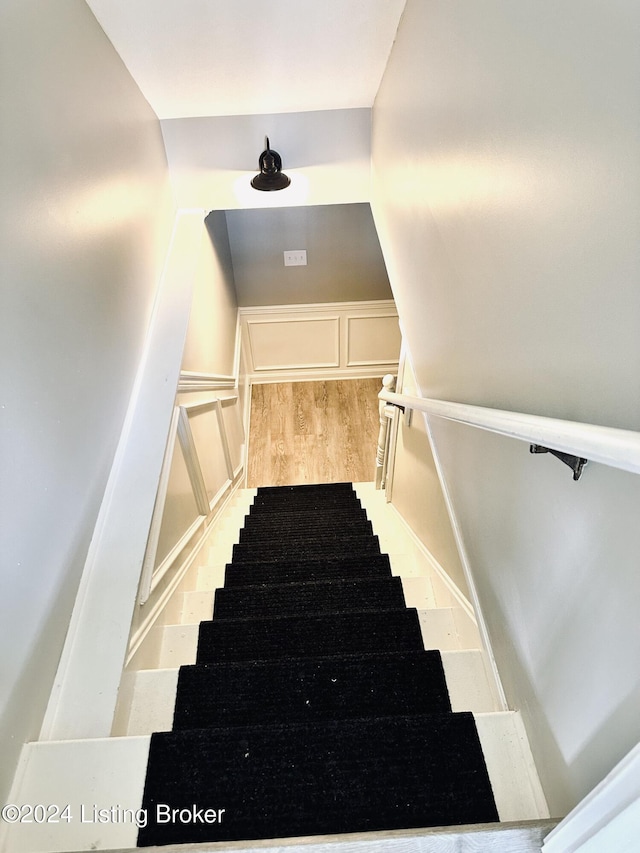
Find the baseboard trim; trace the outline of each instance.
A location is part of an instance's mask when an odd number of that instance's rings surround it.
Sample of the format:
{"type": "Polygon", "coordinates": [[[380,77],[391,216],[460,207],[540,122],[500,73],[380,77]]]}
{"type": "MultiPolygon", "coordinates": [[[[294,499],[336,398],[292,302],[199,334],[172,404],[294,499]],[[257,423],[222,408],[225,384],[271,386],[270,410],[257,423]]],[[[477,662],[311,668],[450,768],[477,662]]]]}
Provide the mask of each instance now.
{"type": "Polygon", "coordinates": [[[246,376],[252,384],[263,384],[310,381],[326,381],[380,378],[385,374],[397,372],[398,361],[391,363],[377,363],[377,366],[369,366],[358,368],[323,368],[305,369],[301,368],[281,369],[250,374],[246,376]]]}
{"type": "Polygon", "coordinates": [[[459,605],[474,623],[477,625],[477,618],[472,604],[464,594],[435,557],[414,531],[393,503],[389,503],[389,505],[422,555],[428,562],[430,566],[446,586],[459,605]]]}
{"type": "Polygon", "coordinates": [[[467,552],[446,480],[438,449],[434,440],[431,428],[430,417],[425,414],[424,418],[425,426],[442,492],[464,574],[471,598],[476,622],[489,669],[493,676],[497,693],[497,697],[504,711],[509,710],[507,700],[497,666],[488,630],[481,607],[467,552]]]}

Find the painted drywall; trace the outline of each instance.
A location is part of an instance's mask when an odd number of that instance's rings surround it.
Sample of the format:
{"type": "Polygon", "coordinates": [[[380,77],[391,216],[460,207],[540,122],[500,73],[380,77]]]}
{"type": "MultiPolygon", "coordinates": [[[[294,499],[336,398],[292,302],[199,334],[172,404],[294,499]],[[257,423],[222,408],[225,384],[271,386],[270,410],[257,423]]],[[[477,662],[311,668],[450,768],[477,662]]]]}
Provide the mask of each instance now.
{"type": "Polygon", "coordinates": [[[160,118],[262,114],[275,111],[290,112],[371,106],[391,47],[405,0],[341,0],[331,3],[311,3],[298,0],[272,0],[266,8],[263,0],[215,0],[214,4],[197,0],[87,0],[89,4],[153,108],[160,118]]]}
{"type": "Polygon", "coordinates": [[[84,2],[72,0],[51,4],[28,0],[6,0],[0,13],[0,75],[2,122],[2,251],[0,255],[2,290],[2,508],[2,574],[0,664],[2,675],[0,800],[4,798],[22,742],[36,737],[58,662],[80,576],[130,397],[174,216],[161,133],[158,122],[84,2]]]}
{"type": "Polygon", "coordinates": [[[177,203],[180,208],[199,207],[211,210],[280,206],[353,203],[370,201],[371,112],[370,108],[360,108],[262,115],[222,116],[163,120],[161,124],[177,203]],[[283,170],[292,180],[291,187],[277,192],[261,192],[250,188],[250,180],[258,171],[258,158],[264,148],[266,135],[271,145],[282,157],[283,170]]]}
{"type": "Polygon", "coordinates": [[[283,305],[391,299],[391,290],[369,203],[255,210],[231,210],[226,213],[238,302],[242,306],[283,305]],[[307,266],[284,266],[284,251],[303,249],[307,252],[307,266]]]}
{"type": "MultiPolygon", "coordinates": [[[[212,212],[206,218],[196,260],[191,307],[181,369],[199,374],[234,375],[237,340],[237,309],[226,221],[224,212],[212,212]]],[[[180,443],[176,437],[171,467],[154,564],[156,569],[182,539],[199,516],[199,512],[180,443]]],[[[210,501],[228,479],[215,409],[210,408],[190,418],[196,453],[210,501]]],[[[174,563],[155,586],[144,605],[135,607],[131,628],[131,637],[135,639],[138,631],[146,631],[157,617],[175,583],[176,575],[199,542],[203,531],[201,527],[184,546],[182,553],[174,555],[174,563]]],[[[176,405],[187,405],[207,402],[217,395],[212,392],[190,392],[177,394],[176,405]]],[[[241,452],[242,436],[231,430],[228,439],[233,461],[236,465],[241,452]]],[[[242,404],[236,404],[236,418],[241,419],[242,404]]]]}
{"type": "Polygon", "coordinates": [[[561,816],[592,789],[640,739],[640,680],[637,673],[640,648],[637,609],[640,594],[638,509],[640,505],[640,477],[596,464],[588,465],[579,483],[573,482],[570,470],[550,456],[532,456],[524,443],[433,418],[431,427],[469,554],[483,611],[489,622],[492,644],[503,686],[512,706],[524,710],[538,769],[554,815],[561,816]]]}
{"type": "Polygon", "coordinates": [[[207,217],[205,221],[209,239],[203,239],[195,284],[190,318],[182,364],[182,369],[186,371],[231,375],[234,371],[237,317],[237,301],[234,283],[234,275],[225,213],[213,211],[207,217]]]}
{"type": "MultiPolygon", "coordinates": [[[[640,8],[630,0],[517,4],[504,0],[409,0],[374,108],[372,120],[372,206],[396,302],[419,385],[423,395],[633,429],[640,425],[640,287],[640,178],[637,104],[640,99],[640,8]]],[[[434,419],[434,436],[509,701],[523,712],[552,813],[562,814],[590,790],[640,738],[637,709],[640,626],[637,616],[639,482],[630,475],[592,465],[577,485],[556,459],[530,457],[527,447],[434,419]]]]}
{"type": "MultiPolygon", "coordinates": [[[[409,424],[404,415],[400,415],[391,496],[391,502],[411,528],[466,598],[470,599],[469,590],[460,559],[430,443],[424,415],[417,411],[412,413],[409,424]]],[[[403,379],[399,392],[410,395],[416,395],[418,391],[413,371],[409,361],[405,359],[402,373],[403,379]]]]}

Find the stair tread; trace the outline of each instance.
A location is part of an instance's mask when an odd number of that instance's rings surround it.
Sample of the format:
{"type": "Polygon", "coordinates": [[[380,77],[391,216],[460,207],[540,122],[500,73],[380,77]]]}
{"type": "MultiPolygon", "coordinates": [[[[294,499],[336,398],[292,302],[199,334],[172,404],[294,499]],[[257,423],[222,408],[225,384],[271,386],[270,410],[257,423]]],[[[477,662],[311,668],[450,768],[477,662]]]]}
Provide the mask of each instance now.
{"type": "Polygon", "coordinates": [[[359,500],[336,505],[333,503],[327,504],[319,514],[316,505],[309,506],[296,502],[290,505],[284,505],[280,507],[272,507],[267,511],[263,512],[261,506],[253,505],[245,516],[245,522],[254,523],[268,523],[274,519],[281,518],[302,519],[306,521],[312,521],[316,519],[327,519],[332,520],[341,519],[346,513],[351,519],[368,518],[367,512],[362,506],[359,500]]]}
{"type": "Polygon", "coordinates": [[[260,722],[321,720],[378,715],[387,716],[451,711],[441,654],[435,650],[414,652],[301,658],[294,660],[256,661],[207,664],[185,667],[180,669],[173,726],[174,730],[219,725],[241,725],[260,722]]]}
{"type": "Polygon", "coordinates": [[[234,618],[254,616],[267,616],[276,612],[280,615],[316,614],[322,611],[338,611],[372,609],[397,609],[406,606],[400,577],[389,577],[378,579],[336,579],[308,582],[250,585],[218,589],[215,594],[213,618],[234,618]]]}
{"type": "Polygon", "coordinates": [[[364,520],[346,520],[338,526],[331,523],[303,524],[292,522],[285,524],[281,522],[277,524],[262,527],[246,526],[239,531],[239,543],[263,543],[267,544],[273,541],[280,543],[288,543],[292,541],[305,542],[312,536],[321,538],[323,542],[341,540],[350,537],[370,537],[373,532],[371,521],[364,520]]]}
{"type": "Polygon", "coordinates": [[[319,491],[295,492],[280,494],[258,492],[252,502],[250,512],[286,509],[296,509],[315,507],[324,507],[328,508],[341,506],[348,507],[361,507],[362,503],[354,491],[344,491],[338,492],[323,492],[319,491]]]}
{"type": "Polygon", "coordinates": [[[378,537],[369,535],[360,535],[342,536],[337,532],[321,541],[309,541],[307,537],[302,536],[297,539],[288,539],[284,541],[276,539],[270,539],[263,544],[249,543],[238,543],[233,546],[233,553],[232,562],[237,563],[278,561],[280,559],[291,559],[295,554],[301,558],[312,558],[338,556],[345,551],[361,555],[370,554],[380,554],[380,547],[378,537]]]}
{"type": "Polygon", "coordinates": [[[281,582],[286,578],[296,579],[307,578],[311,581],[322,580],[332,577],[337,578],[378,576],[383,577],[391,577],[391,567],[388,554],[372,554],[361,557],[345,556],[320,558],[309,560],[300,557],[288,560],[264,562],[257,561],[241,564],[237,562],[225,565],[225,588],[238,585],[274,582],[281,582]]]}
{"type": "Polygon", "coordinates": [[[257,495],[272,495],[280,498],[287,495],[297,496],[310,493],[326,494],[337,493],[346,493],[355,495],[355,491],[351,482],[337,482],[335,483],[302,484],[279,486],[259,486],[257,489],[257,495]]]}
{"type": "Polygon", "coordinates": [[[417,612],[413,607],[394,610],[350,612],[308,616],[273,617],[265,619],[223,619],[200,623],[197,663],[220,660],[270,659],[280,657],[306,657],[316,654],[326,655],[343,653],[347,649],[352,653],[420,650],[424,648],[417,612]]]}
{"type": "MultiPolygon", "coordinates": [[[[78,815],[81,803],[118,804],[124,809],[138,810],[142,802],[150,739],[149,735],[54,742],[34,742],[24,746],[25,770],[11,796],[11,801],[19,803],[71,803],[72,814],[78,815]]],[[[519,825],[515,821],[532,821],[548,829],[548,811],[533,793],[527,774],[534,771],[523,761],[522,750],[514,733],[514,722],[520,716],[514,711],[474,715],[500,818],[503,822],[473,828],[461,827],[465,839],[471,834],[468,851],[492,849],[486,841],[494,831],[505,830],[509,843],[521,853],[530,849],[523,842],[514,840],[510,834],[519,825]],[[490,736],[485,724],[492,720],[491,729],[499,739],[502,748],[494,755],[494,737],[490,736]]],[[[96,840],[96,828],[100,830],[100,848],[135,851],[137,828],[133,822],[112,822],[99,825],[75,821],[53,827],[57,837],[66,841],[57,847],[77,851],[91,850],[96,840]]],[[[26,853],[51,849],[52,824],[21,824],[7,825],[6,853],[26,853]]],[[[416,846],[406,848],[417,853],[432,843],[430,830],[417,828],[415,832],[399,831],[397,837],[389,834],[359,836],[357,840],[362,848],[380,853],[388,849],[390,838],[404,850],[408,839],[415,839],[416,846]]],[[[341,851],[353,853],[355,836],[331,839],[341,851]]],[[[459,842],[456,828],[434,830],[453,835],[441,850],[458,849],[453,844],[459,842]]],[[[257,845],[250,842],[238,849],[254,849],[257,845]]],[[[305,841],[291,848],[302,853],[305,841]]],[[[498,840],[493,842],[496,849],[505,849],[498,840]]],[[[202,848],[203,853],[210,851],[210,845],[202,848]]]]}
{"type": "Polygon", "coordinates": [[[322,513],[330,511],[341,511],[349,513],[361,509],[362,505],[358,498],[354,497],[341,497],[326,499],[316,497],[302,498],[292,498],[286,501],[280,501],[264,500],[257,498],[251,506],[249,512],[250,517],[267,517],[272,514],[287,513],[299,514],[302,516],[313,513],[322,513]]]}
{"type": "Polygon", "coordinates": [[[317,835],[356,831],[499,821],[473,715],[451,713],[293,724],[196,730],[153,734],[151,741],[149,766],[143,802],[152,818],[139,835],[139,844],[226,840],[317,835]],[[197,802],[226,808],[224,821],[213,825],[156,825],[152,816],[157,802],[186,808],[197,802]]]}

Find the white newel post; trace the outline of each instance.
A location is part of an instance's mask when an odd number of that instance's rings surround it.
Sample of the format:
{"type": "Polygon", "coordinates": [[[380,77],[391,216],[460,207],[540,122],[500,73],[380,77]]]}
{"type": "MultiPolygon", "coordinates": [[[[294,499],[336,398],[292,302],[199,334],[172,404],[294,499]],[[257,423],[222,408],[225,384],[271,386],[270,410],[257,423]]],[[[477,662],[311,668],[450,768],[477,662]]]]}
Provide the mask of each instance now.
{"type": "MultiPolygon", "coordinates": [[[[380,489],[384,488],[386,476],[387,451],[389,420],[389,405],[379,396],[379,412],[380,424],[377,447],[376,458],[376,475],[375,479],[376,489],[380,489]]],[[[388,374],[382,378],[382,389],[381,393],[393,391],[395,387],[395,376],[388,374]]]]}

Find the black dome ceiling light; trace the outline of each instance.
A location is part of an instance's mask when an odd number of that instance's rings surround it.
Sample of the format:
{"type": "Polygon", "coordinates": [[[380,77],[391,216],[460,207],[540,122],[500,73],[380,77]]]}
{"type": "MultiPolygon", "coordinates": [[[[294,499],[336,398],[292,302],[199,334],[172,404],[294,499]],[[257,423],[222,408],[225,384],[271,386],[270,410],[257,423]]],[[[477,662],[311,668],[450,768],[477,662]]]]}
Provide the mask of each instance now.
{"type": "Polygon", "coordinates": [[[265,136],[266,149],[260,154],[259,161],[259,165],[260,173],[251,180],[251,185],[254,189],[262,191],[269,191],[282,190],[290,185],[291,180],[286,174],[282,173],[282,161],[280,155],[275,151],[270,148],[269,138],[265,136]]]}

